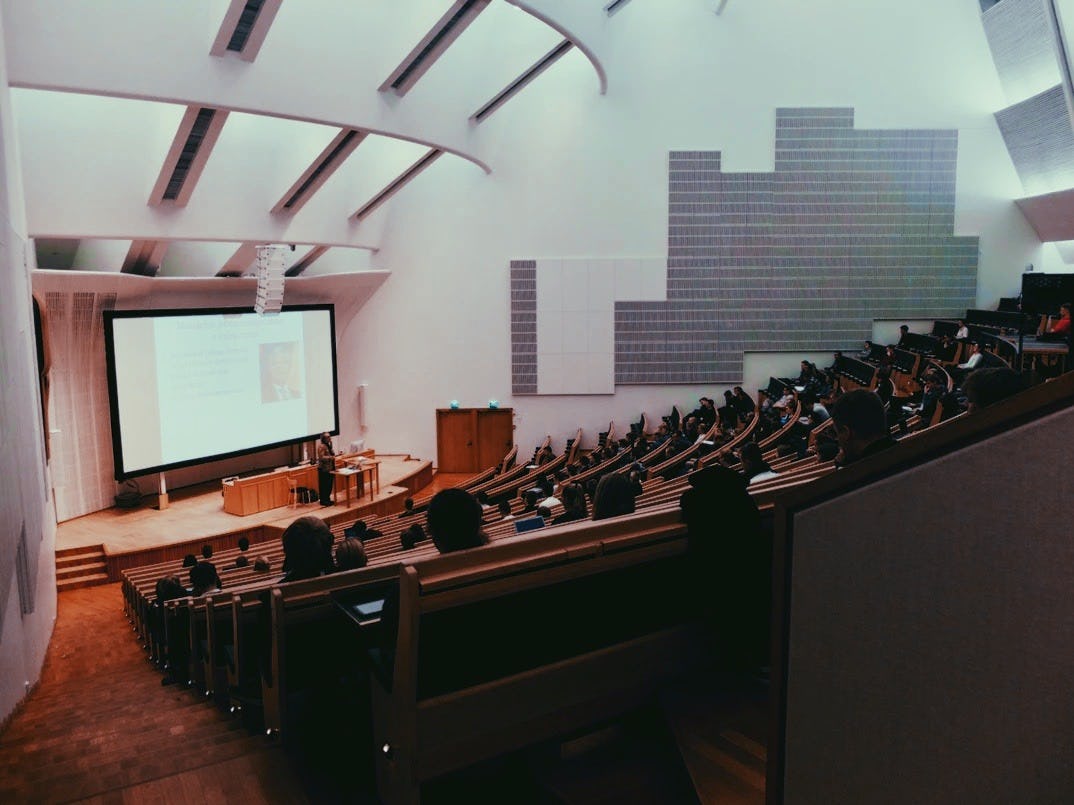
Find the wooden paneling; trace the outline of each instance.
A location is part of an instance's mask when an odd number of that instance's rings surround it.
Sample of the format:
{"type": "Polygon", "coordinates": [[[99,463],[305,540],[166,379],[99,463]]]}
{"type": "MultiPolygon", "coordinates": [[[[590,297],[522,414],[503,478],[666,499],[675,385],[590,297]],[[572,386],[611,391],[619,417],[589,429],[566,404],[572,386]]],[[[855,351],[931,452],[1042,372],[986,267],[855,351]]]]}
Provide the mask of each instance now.
{"type": "Polygon", "coordinates": [[[498,464],[513,445],[513,417],[511,409],[485,409],[477,411],[477,457],[476,464],[470,471],[475,472],[498,464]]]}
{"type": "Polygon", "coordinates": [[[464,409],[437,409],[437,427],[438,471],[472,473],[499,463],[513,443],[513,409],[488,409],[468,408],[464,409]]]}

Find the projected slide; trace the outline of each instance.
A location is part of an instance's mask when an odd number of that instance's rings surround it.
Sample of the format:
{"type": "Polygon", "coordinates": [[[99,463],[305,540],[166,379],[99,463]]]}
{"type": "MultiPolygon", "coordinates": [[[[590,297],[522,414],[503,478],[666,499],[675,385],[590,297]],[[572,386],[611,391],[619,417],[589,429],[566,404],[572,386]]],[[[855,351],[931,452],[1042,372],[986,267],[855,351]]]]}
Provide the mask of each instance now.
{"type": "Polygon", "coordinates": [[[107,314],[105,323],[117,478],[304,440],[321,432],[338,430],[332,307],[289,308],[275,316],[259,316],[252,312],[157,311],[118,311],[107,314]]]}

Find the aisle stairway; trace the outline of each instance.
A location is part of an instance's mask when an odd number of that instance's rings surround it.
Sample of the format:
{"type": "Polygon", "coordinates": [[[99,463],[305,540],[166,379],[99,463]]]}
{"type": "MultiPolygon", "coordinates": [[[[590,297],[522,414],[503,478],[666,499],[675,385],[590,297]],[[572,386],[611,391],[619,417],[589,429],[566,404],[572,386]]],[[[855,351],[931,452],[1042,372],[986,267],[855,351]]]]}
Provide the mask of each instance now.
{"type": "Polygon", "coordinates": [[[58,619],[40,685],[0,737],[0,802],[44,801],[57,802],[87,798],[134,801],[183,792],[189,801],[306,801],[280,751],[183,688],[161,688],[159,675],[150,669],[120,610],[118,585],[69,591],[60,595],[58,619]]]}
{"type": "Polygon", "coordinates": [[[58,591],[62,591],[108,583],[107,567],[103,545],[56,550],[56,574],[58,591]]]}

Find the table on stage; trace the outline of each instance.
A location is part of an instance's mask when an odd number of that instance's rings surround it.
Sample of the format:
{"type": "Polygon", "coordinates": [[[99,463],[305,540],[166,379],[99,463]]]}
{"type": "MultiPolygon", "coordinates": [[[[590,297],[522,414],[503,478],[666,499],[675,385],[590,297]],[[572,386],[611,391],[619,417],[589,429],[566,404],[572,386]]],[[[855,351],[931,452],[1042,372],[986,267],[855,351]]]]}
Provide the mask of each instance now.
{"type": "Polygon", "coordinates": [[[349,508],[351,500],[351,485],[352,479],[356,481],[358,498],[362,497],[364,493],[366,476],[368,476],[370,486],[373,492],[379,492],[379,461],[366,459],[358,461],[350,461],[344,466],[332,472],[335,477],[334,492],[338,494],[341,482],[346,495],[346,504],[349,508]]]}

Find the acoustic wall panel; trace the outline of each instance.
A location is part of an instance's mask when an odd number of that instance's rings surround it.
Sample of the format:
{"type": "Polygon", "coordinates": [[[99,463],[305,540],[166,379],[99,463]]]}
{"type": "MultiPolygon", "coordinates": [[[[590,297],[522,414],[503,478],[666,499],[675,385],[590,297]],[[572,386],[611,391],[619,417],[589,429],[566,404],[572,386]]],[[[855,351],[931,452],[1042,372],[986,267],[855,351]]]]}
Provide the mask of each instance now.
{"type": "Polygon", "coordinates": [[[511,297],[512,382],[513,392],[519,394],[537,394],[536,262],[532,260],[517,260],[510,263],[511,277],[510,289],[511,297]]]}
{"type": "Polygon", "coordinates": [[[1005,0],[988,8],[982,15],[983,25],[1001,83],[1009,104],[1017,103],[1060,83],[1061,78],[1046,0],[1005,0]]]}
{"type": "MultiPolygon", "coordinates": [[[[719,152],[673,151],[669,158],[669,226],[664,297],[653,295],[654,286],[635,285],[630,273],[617,274],[614,302],[614,384],[741,383],[743,351],[811,351],[841,349],[870,337],[874,318],[925,318],[951,316],[976,303],[977,237],[953,237],[958,132],[943,130],[855,130],[853,109],[779,109],[776,115],[775,171],[724,174],[719,152]]],[[[539,371],[546,353],[540,334],[556,326],[548,322],[536,335],[539,371]]],[[[556,381],[554,393],[588,393],[556,381]]],[[[537,319],[542,320],[541,274],[538,270],[537,319]]],[[[563,375],[563,361],[557,358],[547,377],[563,375]]],[[[550,393],[538,382],[537,393],[550,393]]]]}
{"type": "Polygon", "coordinates": [[[1074,186],[1074,134],[1062,87],[1056,86],[999,112],[995,116],[1009,153],[1027,194],[1038,195],[1074,186]]]}

